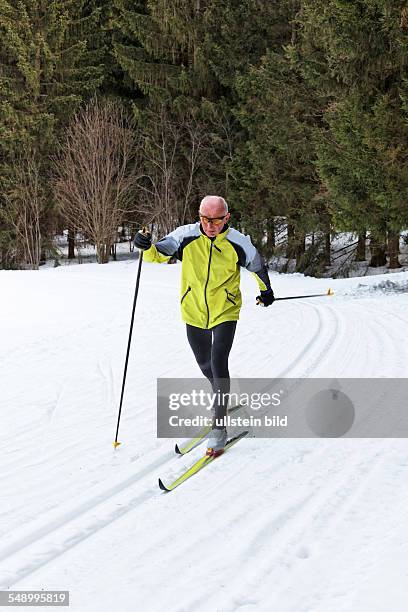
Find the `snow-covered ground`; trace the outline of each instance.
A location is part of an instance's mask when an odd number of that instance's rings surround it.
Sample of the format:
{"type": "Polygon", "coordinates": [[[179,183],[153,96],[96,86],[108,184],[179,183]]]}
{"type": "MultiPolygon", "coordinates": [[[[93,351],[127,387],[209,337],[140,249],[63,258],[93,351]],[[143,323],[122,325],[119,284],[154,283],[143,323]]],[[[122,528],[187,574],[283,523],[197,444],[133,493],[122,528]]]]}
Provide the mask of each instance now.
{"type": "MultiPolygon", "coordinates": [[[[179,313],[179,265],[143,265],[118,451],[112,450],[137,264],[136,259],[100,266],[95,264],[45,268],[37,272],[0,272],[0,403],[1,425],[0,589],[69,589],[74,612],[197,612],[269,611],[284,612],[406,612],[408,604],[408,445],[405,439],[247,439],[168,496],[157,488],[158,475],[169,480],[202,453],[202,447],[183,459],[173,455],[174,440],[156,439],[156,379],[161,376],[192,377],[200,375],[187,342],[179,313]]],[[[276,296],[335,290],[335,297],[279,302],[264,310],[255,306],[256,284],[250,274],[242,272],[244,304],[230,361],[232,377],[406,377],[408,369],[408,273],[368,277],[330,281],[294,275],[270,274],[276,296]]]]}

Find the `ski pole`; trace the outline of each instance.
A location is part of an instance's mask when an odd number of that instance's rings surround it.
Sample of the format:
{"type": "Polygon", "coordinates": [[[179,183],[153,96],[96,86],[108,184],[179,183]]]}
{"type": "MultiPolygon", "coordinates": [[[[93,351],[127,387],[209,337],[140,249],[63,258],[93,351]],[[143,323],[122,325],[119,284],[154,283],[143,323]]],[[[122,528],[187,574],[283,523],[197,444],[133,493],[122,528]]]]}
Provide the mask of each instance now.
{"type": "MultiPolygon", "coordinates": [[[[127,348],[121,392],[119,409],[116,432],[115,439],[113,445],[115,449],[121,444],[118,440],[118,436],[124,393],[126,378],[132,335],[134,320],[135,310],[137,299],[142,265],[143,257],[143,250],[139,248],[139,261],[136,282],[133,304],[129,334],[127,348]]],[[[147,228],[143,226],[143,233],[147,233],[147,228]]]]}
{"type": "MultiPolygon", "coordinates": [[[[299,299],[310,298],[315,297],[330,296],[334,295],[334,292],[330,287],[326,293],[307,295],[294,296],[282,297],[275,298],[274,301],[283,300],[299,299]]],[[[261,300],[257,300],[257,304],[262,304],[261,300]]]]}

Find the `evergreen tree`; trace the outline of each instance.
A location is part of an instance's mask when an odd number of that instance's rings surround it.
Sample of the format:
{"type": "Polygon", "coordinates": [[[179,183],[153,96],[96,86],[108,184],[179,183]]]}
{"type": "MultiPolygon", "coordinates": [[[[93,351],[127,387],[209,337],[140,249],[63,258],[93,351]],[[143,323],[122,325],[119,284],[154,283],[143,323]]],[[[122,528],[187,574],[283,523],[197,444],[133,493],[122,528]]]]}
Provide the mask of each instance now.
{"type": "MultiPolygon", "coordinates": [[[[294,22],[298,8],[298,2],[289,1],[262,5],[262,12],[243,26],[244,32],[243,41],[247,40],[254,28],[255,47],[250,54],[238,57],[233,81],[237,104],[234,111],[244,131],[236,151],[233,167],[235,179],[234,186],[234,196],[239,203],[242,224],[257,240],[258,245],[269,257],[275,248],[275,232],[274,219],[277,215],[286,217],[288,233],[288,257],[297,257],[298,265],[305,249],[305,234],[316,229],[328,230],[330,221],[325,201],[319,192],[319,185],[314,163],[313,131],[318,120],[318,101],[312,87],[308,85],[292,59],[289,46],[296,40],[297,27],[294,22]]],[[[234,45],[238,44],[239,21],[235,25],[236,35],[228,36],[224,33],[226,40],[232,39],[234,45]]],[[[226,8],[225,13],[230,16],[232,12],[226,8]]],[[[253,3],[243,2],[246,7],[253,3]]]]}
{"type": "Polygon", "coordinates": [[[290,20],[293,15],[293,10],[297,3],[296,0],[237,0],[233,2],[225,2],[221,0],[208,1],[205,16],[206,30],[205,34],[206,48],[206,55],[213,71],[228,95],[235,97],[236,79],[248,73],[251,67],[259,66],[261,59],[268,50],[279,53],[291,32],[290,20]]]}
{"type": "Polygon", "coordinates": [[[374,249],[373,265],[385,264],[384,244],[388,233],[395,245],[395,234],[408,224],[408,215],[406,203],[408,185],[408,159],[406,146],[408,131],[406,100],[408,31],[406,3],[401,1],[377,0],[346,2],[338,0],[305,0],[300,18],[303,42],[299,46],[299,55],[305,76],[315,89],[326,94],[330,100],[324,111],[324,127],[318,137],[318,168],[322,179],[327,186],[337,205],[337,221],[341,228],[355,231],[370,230],[374,249]]]}
{"type": "MultiPolygon", "coordinates": [[[[288,228],[288,256],[297,258],[299,263],[305,248],[305,234],[320,229],[326,229],[321,213],[322,199],[318,199],[319,184],[314,165],[313,131],[316,125],[316,102],[313,93],[292,67],[288,56],[284,53],[267,52],[260,66],[253,69],[239,81],[239,90],[243,100],[239,112],[239,118],[248,131],[248,140],[243,148],[239,162],[243,170],[241,174],[243,185],[242,193],[245,203],[243,210],[245,222],[258,228],[258,233],[268,233],[267,221],[276,216],[286,216],[288,228]],[[250,201],[256,206],[249,206],[250,201]]],[[[269,224],[271,233],[274,228],[269,224]]]]}
{"type": "MultiPolygon", "coordinates": [[[[97,49],[91,47],[92,33],[98,25],[99,12],[84,14],[85,0],[21,0],[17,3],[6,0],[0,0],[0,185],[3,193],[13,192],[13,198],[18,197],[18,178],[22,172],[15,172],[15,168],[26,163],[26,152],[34,160],[42,181],[40,201],[45,202],[41,215],[41,226],[45,231],[49,225],[52,204],[48,187],[49,181],[49,157],[57,148],[59,130],[85,98],[103,82],[103,69],[97,49]]],[[[7,214],[1,217],[2,245],[13,240],[13,232],[6,220],[7,214]]],[[[0,213],[6,206],[4,198],[0,205],[0,213]]]]}
{"type": "MultiPolygon", "coordinates": [[[[116,42],[123,42],[124,39],[117,24],[119,15],[119,11],[115,3],[110,0],[89,0],[84,6],[84,16],[94,20],[97,18],[98,23],[96,28],[94,28],[88,40],[94,52],[95,63],[103,64],[103,82],[100,88],[100,92],[106,97],[115,97],[120,102],[127,103],[129,99],[132,99],[141,95],[135,89],[131,81],[127,78],[115,57],[114,46],[116,42]]],[[[93,63],[93,59],[88,55],[88,62],[93,63]]]]}
{"type": "Polygon", "coordinates": [[[149,102],[160,106],[164,99],[169,102],[180,96],[189,96],[193,99],[198,99],[203,95],[207,97],[215,86],[215,82],[204,53],[204,41],[205,29],[204,20],[206,3],[200,0],[193,3],[183,0],[169,3],[164,0],[147,0],[135,3],[128,0],[114,0],[121,16],[117,23],[125,42],[116,41],[114,47],[116,58],[123,69],[144,94],[149,96],[149,102]]]}
{"type": "Polygon", "coordinates": [[[212,187],[225,195],[230,151],[230,143],[225,137],[230,135],[230,117],[220,96],[220,87],[208,60],[205,36],[207,3],[200,0],[193,3],[181,0],[170,4],[161,0],[134,3],[127,0],[115,0],[120,14],[118,25],[122,39],[114,42],[115,57],[126,75],[143,95],[136,102],[134,108],[145,142],[146,178],[155,184],[152,200],[153,209],[157,209],[157,202],[164,202],[163,229],[171,224],[186,222],[196,215],[200,198],[212,187]],[[169,172],[171,176],[174,207],[172,220],[169,208],[169,172]],[[177,140],[177,146],[171,156],[171,166],[167,157],[177,140]],[[156,174],[159,167],[161,178],[156,174]],[[163,144],[158,147],[158,138],[163,144]],[[188,191],[188,205],[185,200],[188,191]],[[158,196],[165,192],[166,197],[158,196]]]}

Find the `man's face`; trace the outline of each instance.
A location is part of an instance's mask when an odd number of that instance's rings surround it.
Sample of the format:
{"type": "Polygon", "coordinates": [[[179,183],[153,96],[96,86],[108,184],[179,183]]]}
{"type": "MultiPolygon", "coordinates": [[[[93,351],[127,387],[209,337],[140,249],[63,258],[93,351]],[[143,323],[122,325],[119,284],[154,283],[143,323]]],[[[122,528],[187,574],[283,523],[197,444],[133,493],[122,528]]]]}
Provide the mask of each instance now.
{"type": "Polygon", "coordinates": [[[201,224],[205,233],[208,237],[215,237],[220,233],[230,217],[230,213],[225,213],[225,209],[223,205],[219,203],[212,204],[207,202],[206,204],[202,204],[199,211],[201,224]],[[208,221],[212,219],[215,221],[208,221]],[[219,219],[221,222],[217,223],[219,219]]]}

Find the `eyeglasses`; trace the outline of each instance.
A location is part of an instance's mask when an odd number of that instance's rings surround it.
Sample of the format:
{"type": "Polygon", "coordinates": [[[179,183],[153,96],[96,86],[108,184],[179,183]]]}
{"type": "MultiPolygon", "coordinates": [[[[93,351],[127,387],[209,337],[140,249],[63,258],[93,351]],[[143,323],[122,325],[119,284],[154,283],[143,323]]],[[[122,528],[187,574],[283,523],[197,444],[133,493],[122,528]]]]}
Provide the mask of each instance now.
{"type": "Polygon", "coordinates": [[[200,218],[202,222],[207,223],[212,223],[212,224],[217,226],[222,224],[226,216],[215,218],[209,218],[205,216],[201,215],[200,214],[200,218]]]}

